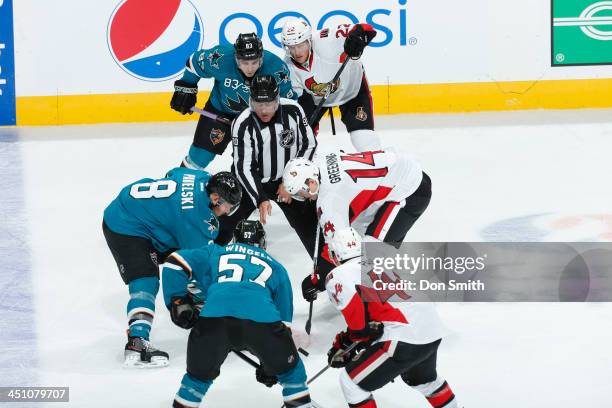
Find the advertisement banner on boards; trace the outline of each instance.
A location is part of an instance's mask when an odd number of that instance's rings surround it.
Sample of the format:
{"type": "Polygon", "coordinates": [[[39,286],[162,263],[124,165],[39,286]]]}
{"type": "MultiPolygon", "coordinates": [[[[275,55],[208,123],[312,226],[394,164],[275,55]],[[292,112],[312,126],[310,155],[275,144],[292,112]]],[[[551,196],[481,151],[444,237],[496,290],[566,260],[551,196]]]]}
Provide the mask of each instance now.
{"type": "Polygon", "coordinates": [[[314,31],[342,24],[364,22],[370,24],[379,33],[370,45],[371,51],[377,49],[403,51],[417,44],[417,38],[408,35],[407,0],[389,0],[379,3],[376,8],[365,2],[355,2],[341,1],[333,6],[315,7],[317,1],[306,4],[296,4],[288,9],[278,10],[274,2],[261,2],[256,9],[248,9],[240,2],[229,2],[223,7],[210,7],[198,0],[118,0],[106,23],[106,40],[110,56],[124,73],[141,81],[162,82],[177,77],[183,70],[186,58],[199,48],[210,48],[218,44],[232,44],[240,32],[255,32],[262,40],[266,49],[282,57],[285,52],[280,41],[280,33],[285,20],[294,17],[302,18],[312,25],[314,31]]]}
{"type": "Polygon", "coordinates": [[[552,0],[551,22],[552,26],[552,66],[581,65],[603,65],[612,64],[612,1],[582,0],[552,0]]]}
{"type": "Polygon", "coordinates": [[[16,125],[15,87],[14,56],[13,17],[13,11],[12,0],[0,0],[0,126],[12,125],[16,125]]]}

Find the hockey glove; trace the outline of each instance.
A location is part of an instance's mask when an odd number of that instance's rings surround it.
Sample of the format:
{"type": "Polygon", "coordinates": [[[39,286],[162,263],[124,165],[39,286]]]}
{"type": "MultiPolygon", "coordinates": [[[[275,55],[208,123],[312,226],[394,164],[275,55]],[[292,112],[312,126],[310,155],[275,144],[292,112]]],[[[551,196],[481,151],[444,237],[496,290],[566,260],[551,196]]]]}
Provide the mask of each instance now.
{"type": "Polygon", "coordinates": [[[373,27],[368,24],[356,24],[349,33],[344,44],[344,52],[350,57],[354,59],[360,58],[365,48],[377,34],[373,27]]]}
{"type": "Polygon", "coordinates": [[[199,311],[189,295],[182,297],[175,296],[171,300],[170,312],[171,314],[171,320],[178,326],[185,329],[191,329],[195,324],[199,316],[199,311]]]}
{"type": "Polygon", "coordinates": [[[174,81],[174,88],[175,90],[170,103],[171,108],[182,114],[192,114],[191,108],[195,106],[197,99],[197,92],[198,90],[197,85],[188,83],[188,82],[181,80],[174,81]]]}
{"type": "Polygon", "coordinates": [[[334,341],[332,346],[329,350],[327,354],[328,359],[328,363],[331,367],[336,368],[340,368],[346,366],[351,359],[358,353],[358,347],[353,348],[351,351],[347,352],[346,351],[353,343],[351,340],[349,335],[346,331],[342,331],[337,334],[334,341]]]}
{"type": "Polygon", "coordinates": [[[308,302],[314,301],[317,297],[317,293],[325,290],[325,286],[324,281],[317,272],[314,272],[310,275],[306,276],[302,282],[302,294],[304,299],[308,302]]]}
{"type": "Polygon", "coordinates": [[[203,292],[200,288],[195,280],[191,280],[187,286],[188,292],[187,296],[189,297],[191,302],[198,313],[202,310],[204,303],[202,299],[203,295],[202,294],[203,292]]]}
{"type": "Polygon", "coordinates": [[[276,376],[266,374],[263,368],[259,367],[260,368],[257,368],[255,373],[257,382],[261,383],[265,385],[269,388],[278,383],[278,380],[276,376]]]}
{"type": "Polygon", "coordinates": [[[361,342],[368,345],[379,339],[383,335],[384,327],[383,323],[376,321],[371,321],[361,330],[348,330],[349,337],[351,341],[356,342],[361,342]]]}

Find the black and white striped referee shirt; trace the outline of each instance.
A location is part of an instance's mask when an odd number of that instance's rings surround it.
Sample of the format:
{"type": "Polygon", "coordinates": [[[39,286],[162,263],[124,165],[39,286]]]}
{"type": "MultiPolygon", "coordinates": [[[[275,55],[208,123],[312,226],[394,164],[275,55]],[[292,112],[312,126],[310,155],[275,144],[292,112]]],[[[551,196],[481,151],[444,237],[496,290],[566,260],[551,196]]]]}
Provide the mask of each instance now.
{"type": "Polygon", "coordinates": [[[316,149],[317,143],[303,110],[296,101],[280,97],[280,103],[276,114],[270,122],[266,124],[261,122],[254,112],[249,108],[243,111],[235,120],[232,125],[233,156],[235,172],[241,183],[245,192],[250,196],[256,207],[263,201],[276,197],[266,197],[261,184],[281,179],[286,163],[293,158],[302,157],[312,160],[316,149]]]}

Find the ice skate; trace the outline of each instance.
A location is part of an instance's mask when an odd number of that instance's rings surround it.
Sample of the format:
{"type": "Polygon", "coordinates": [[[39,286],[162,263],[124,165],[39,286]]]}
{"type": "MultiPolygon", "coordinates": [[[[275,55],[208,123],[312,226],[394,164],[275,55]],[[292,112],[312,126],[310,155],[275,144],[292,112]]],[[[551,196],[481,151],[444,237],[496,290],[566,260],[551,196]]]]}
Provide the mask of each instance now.
{"type": "Polygon", "coordinates": [[[151,368],[164,367],[169,364],[169,357],[168,353],[157,349],[147,340],[141,337],[128,337],[128,341],[125,346],[125,357],[124,366],[131,368],[151,368]]]}

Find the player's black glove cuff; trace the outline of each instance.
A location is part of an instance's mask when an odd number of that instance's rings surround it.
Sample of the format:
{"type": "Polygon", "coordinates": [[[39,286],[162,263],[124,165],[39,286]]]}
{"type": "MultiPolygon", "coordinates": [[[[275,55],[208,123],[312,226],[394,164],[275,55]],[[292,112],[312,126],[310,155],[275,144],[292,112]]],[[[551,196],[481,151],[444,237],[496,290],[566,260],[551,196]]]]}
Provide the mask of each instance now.
{"type": "Polygon", "coordinates": [[[365,48],[372,40],[376,35],[376,31],[368,24],[356,24],[349,33],[344,44],[344,52],[350,57],[354,59],[360,58],[365,48]]]}
{"type": "Polygon", "coordinates": [[[325,280],[321,278],[317,272],[314,272],[310,275],[306,276],[302,282],[302,294],[304,299],[308,302],[314,301],[317,297],[317,293],[325,290],[325,280]]]}
{"type": "Polygon", "coordinates": [[[191,108],[197,103],[197,93],[198,89],[196,84],[192,84],[182,80],[178,80],[174,82],[174,88],[175,90],[170,103],[171,108],[183,114],[192,113],[191,108]]]}
{"type": "Polygon", "coordinates": [[[348,352],[346,350],[353,344],[347,331],[342,331],[337,334],[335,338],[332,346],[327,353],[328,364],[334,368],[340,368],[346,366],[351,359],[357,354],[357,349],[355,348],[348,352]]]}
{"type": "Polygon", "coordinates": [[[171,300],[170,310],[171,316],[171,320],[178,326],[185,329],[191,329],[195,324],[199,316],[199,311],[189,295],[182,297],[175,296],[171,300]]]}
{"type": "Polygon", "coordinates": [[[376,321],[371,321],[361,330],[348,330],[348,334],[351,341],[356,342],[361,342],[369,344],[379,339],[382,335],[384,331],[384,327],[383,323],[376,321]]]}
{"type": "Polygon", "coordinates": [[[259,367],[260,368],[257,368],[255,373],[257,382],[259,382],[267,386],[267,387],[271,387],[279,382],[276,376],[266,374],[263,368],[259,367]]]}

